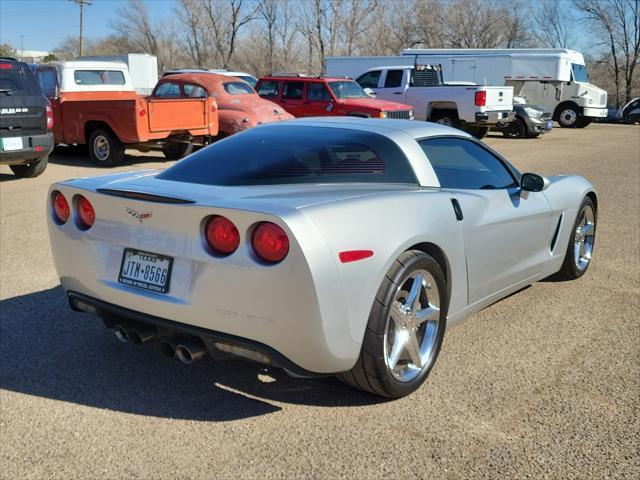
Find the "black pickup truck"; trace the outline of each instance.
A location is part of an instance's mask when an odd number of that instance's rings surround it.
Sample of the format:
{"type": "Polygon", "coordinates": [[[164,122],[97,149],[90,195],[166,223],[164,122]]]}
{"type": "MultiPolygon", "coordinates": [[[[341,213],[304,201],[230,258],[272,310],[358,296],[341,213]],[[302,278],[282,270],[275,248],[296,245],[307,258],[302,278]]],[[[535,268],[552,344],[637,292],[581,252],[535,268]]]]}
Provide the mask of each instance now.
{"type": "Polygon", "coordinates": [[[43,94],[33,73],[27,64],[16,60],[12,58],[0,57],[0,164],[8,164],[17,177],[35,177],[41,174],[47,166],[48,156],[53,148],[53,135],[51,131],[53,124],[53,114],[50,104],[43,94]]]}

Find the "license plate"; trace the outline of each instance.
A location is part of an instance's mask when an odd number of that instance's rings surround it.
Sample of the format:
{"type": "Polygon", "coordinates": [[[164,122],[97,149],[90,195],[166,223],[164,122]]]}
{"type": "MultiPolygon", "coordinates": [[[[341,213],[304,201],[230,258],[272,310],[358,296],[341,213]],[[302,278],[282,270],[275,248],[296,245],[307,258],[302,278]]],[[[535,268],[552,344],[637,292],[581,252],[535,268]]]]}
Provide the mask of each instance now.
{"type": "Polygon", "coordinates": [[[551,130],[553,126],[553,121],[550,120],[546,122],[545,129],[547,130],[551,130]]]}
{"type": "Polygon", "coordinates": [[[173,259],[170,257],[149,252],[126,248],[124,251],[119,275],[118,282],[127,285],[159,293],[167,293],[169,289],[171,271],[173,259]]]}
{"type": "Polygon", "coordinates": [[[8,137],[1,139],[2,147],[3,150],[8,151],[23,150],[23,141],[22,137],[8,137]]]}

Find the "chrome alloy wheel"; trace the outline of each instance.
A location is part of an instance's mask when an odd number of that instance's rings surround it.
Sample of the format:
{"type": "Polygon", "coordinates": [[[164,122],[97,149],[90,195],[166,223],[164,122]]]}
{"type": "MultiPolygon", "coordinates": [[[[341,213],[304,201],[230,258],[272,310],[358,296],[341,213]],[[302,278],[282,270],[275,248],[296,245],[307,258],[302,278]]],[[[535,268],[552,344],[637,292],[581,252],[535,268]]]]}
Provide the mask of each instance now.
{"type": "Polygon", "coordinates": [[[109,158],[110,152],[110,147],[109,140],[103,135],[97,135],[94,140],[93,145],[93,150],[96,157],[101,161],[105,161],[109,158]]]}
{"type": "Polygon", "coordinates": [[[595,230],[595,217],[593,209],[590,205],[585,205],[579,215],[574,237],[574,258],[576,266],[579,271],[584,271],[591,261],[594,242],[595,230]]]}
{"type": "Polygon", "coordinates": [[[566,109],[561,112],[560,116],[562,120],[562,123],[567,126],[571,126],[575,124],[577,120],[577,113],[572,109],[566,109]]]}
{"type": "Polygon", "coordinates": [[[427,270],[417,270],[397,289],[386,323],[384,338],[384,360],[390,372],[397,381],[408,382],[416,378],[422,371],[430,366],[434,358],[440,323],[440,298],[437,285],[432,275],[427,270]]]}

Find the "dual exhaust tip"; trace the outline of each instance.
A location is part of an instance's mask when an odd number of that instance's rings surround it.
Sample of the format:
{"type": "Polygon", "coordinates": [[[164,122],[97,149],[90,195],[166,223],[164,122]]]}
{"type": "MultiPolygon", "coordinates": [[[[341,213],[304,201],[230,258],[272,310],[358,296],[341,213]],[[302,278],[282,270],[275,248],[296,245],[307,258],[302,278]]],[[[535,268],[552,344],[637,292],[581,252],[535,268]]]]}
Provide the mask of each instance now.
{"type": "MultiPolygon", "coordinates": [[[[183,337],[161,341],[160,345],[161,352],[169,358],[178,358],[183,364],[190,364],[202,358],[208,353],[206,348],[200,340],[193,338],[183,337]]],[[[157,328],[140,323],[141,324],[129,325],[118,324],[113,327],[114,335],[118,341],[124,344],[130,344],[139,345],[154,339],[158,336],[157,328]]]]}
{"type": "Polygon", "coordinates": [[[183,338],[181,339],[172,339],[161,342],[160,347],[163,354],[169,358],[178,358],[183,364],[190,364],[200,359],[206,355],[207,351],[204,345],[199,340],[187,338],[183,338]]]}

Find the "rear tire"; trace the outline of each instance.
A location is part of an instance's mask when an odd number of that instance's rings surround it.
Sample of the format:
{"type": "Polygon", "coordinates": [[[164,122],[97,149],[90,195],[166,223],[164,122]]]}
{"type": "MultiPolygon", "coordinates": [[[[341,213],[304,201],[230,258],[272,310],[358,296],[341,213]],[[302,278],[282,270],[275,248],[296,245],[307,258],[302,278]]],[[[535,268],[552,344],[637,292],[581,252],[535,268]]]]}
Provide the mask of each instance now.
{"type": "Polygon", "coordinates": [[[445,278],[440,266],[432,257],[420,251],[412,250],[403,253],[393,264],[384,279],[374,300],[365,332],[360,354],[356,364],[350,371],[337,375],[343,382],[355,388],[386,397],[399,398],[410,394],[423,384],[436,361],[442,342],[446,325],[448,293],[445,278]]]}
{"type": "Polygon", "coordinates": [[[42,174],[46,168],[48,163],[48,156],[41,159],[34,160],[27,164],[17,165],[10,165],[10,168],[17,177],[24,178],[33,178],[38,176],[42,174]]]}
{"type": "Polygon", "coordinates": [[[193,142],[184,143],[172,142],[167,144],[161,149],[166,158],[172,160],[178,160],[190,154],[193,150],[193,142]]]}
{"type": "Polygon", "coordinates": [[[575,220],[562,267],[556,277],[561,280],[573,280],[581,277],[587,270],[591,262],[595,238],[597,222],[597,213],[593,202],[590,197],[585,197],[581,205],[575,220]]]}
{"type": "Polygon", "coordinates": [[[489,131],[489,127],[470,127],[466,129],[465,130],[474,137],[479,140],[483,139],[488,133],[489,131]]]}
{"type": "Polygon", "coordinates": [[[431,122],[439,124],[449,126],[455,128],[460,128],[460,121],[456,110],[437,110],[431,114],[431,122]]]}
{"type": "Polygon", "coordinates": [[[120,163],[124,157],[124,146],[116,136],[110,130],[96,129],[91,134],[89,138],[88,148],[90,157],[94,164],[100,167],[111,167],[120,163]]]}

